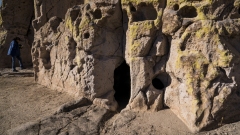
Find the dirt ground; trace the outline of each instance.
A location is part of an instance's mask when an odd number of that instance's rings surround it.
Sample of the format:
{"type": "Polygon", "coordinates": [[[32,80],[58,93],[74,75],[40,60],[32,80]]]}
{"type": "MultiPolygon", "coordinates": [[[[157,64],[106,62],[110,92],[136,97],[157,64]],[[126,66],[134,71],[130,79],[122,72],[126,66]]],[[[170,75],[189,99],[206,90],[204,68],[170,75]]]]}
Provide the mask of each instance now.
{"type": "Polygon", "coordinates": [[[19,125],[27,122],[36,120],[36,119],[50,115],[56,111],[59,106],[74,99],[65,93],[61,93],[47,88],[43,86],[36,84],[33,77],[23,77],[24,75],[28,75],[31,73],[31,69],[27,69],[23,71],[21,71],[15,75],[9,75],[11,69],[0,69],[0,126],[0,135],[6,134],[6,130],[13,128],[19,125]]]}
{"type": "MultiPolygon", "coordinates": [[[[28,77],[33,75],[32,70],[30,69],[26,69],[15,74],[11,74],[11,69],[0,69],[0,135],[5,135],[7,130],[14,128],[18,126],[27,122],[34,121],[41,118],[52,115],[62,104],[75,100],[70,96],[65,93],[61,93],[47,88],[43,86],[39,85],[34,82],[34,77],[28,77]]],[[[157,112],[150,112],[132,113],[128,111],[119,113],[115,115],[105,123],[101,133],[99,134],[114,134],[118,135],[125,134],[133,135],[144,134],[142,135],[149,134],[156,135],[160,134],[169,135],[181,135],[192,134],[181,120],[168,109],[157,112]]],[[[240,122],[228,124],[221,127],[215,130],[200,133],[197,135],[235,135],[240,134],[240,122]]]]}

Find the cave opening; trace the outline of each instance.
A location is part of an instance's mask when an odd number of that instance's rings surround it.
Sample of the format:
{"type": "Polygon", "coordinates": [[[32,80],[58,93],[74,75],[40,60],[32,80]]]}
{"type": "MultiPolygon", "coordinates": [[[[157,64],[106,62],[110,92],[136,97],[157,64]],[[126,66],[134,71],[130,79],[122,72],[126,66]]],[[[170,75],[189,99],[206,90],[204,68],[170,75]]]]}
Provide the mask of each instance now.
{"type": "Polygon", "coordinates": [[[167,87],[171,84],[172,80],[169,74],[165,72],[161,72],[163,73],[160,73],[152,79],[152,83],[153,87],[157,89],[158,90],[162,90],[164,91],[166,87],[167,87]]]}
{"type": "Polygon", "coordinates": [[[101,19],[102,17],[102,13],[100,9],[96,9],[93,13],[94,19],[101,19]]]}
{"type": "Polygon", "coordinates": [[[182,7],[179,11],[178,14],[184,18],[193,18],[197,16],[198,15],[197,10],[194,6],[186,6],[182,7]]]}
{"type": "Polygon", "coordinates": [[[130,72],[130,68],[127,64],[125,60],[120,66],[115,69],[114,74],[114,85],[113,87],[115,91],[115,96],[114,94],[115,99],[118,103],[119,107],[118,106],[118,110],[120,110],[124,109],[127,105],[129,101],[130,97],[131,89],[131,83],[130,72]]]}
{"type": "Polygon", "coordinates": [[[173,7],[174,11],[180,10],[179,9],[179,5],[177,4],[176,3],[173,7]]]}
{"type": "Polygon", "coordinates": [[[157,18],[157,11],[154,6],[150,4],[145,4],[147,3],[143,2],[139,4],[137,8],[137,9],[135,7],[131,6],[130,11],[131,9],[132,14],[132,18],[133,22],[145,21],[146,20],[156,20],[157,18]],[[134,8],[135,8],[136,9],[132,9],[134,8]]]}
{"type": "Polygon", "coordinates": [[[87,32],[88,33],[84,33],[84,39],[88,39],[90,36],[91,35],[87,32]]]}
{"type": "Polygon", "coordinates": [[[137,11],[135,7],[132,5],[130,7],[130,11],[132,12],[136,12],[137,11]]]}
{"type": "Polygon", "coordinates": [[[163,83],[160,79],[156,78],[155,77],[152,81],[152,84],[156,89],[161,90],[165,88],[164,84],[163,83]]]}

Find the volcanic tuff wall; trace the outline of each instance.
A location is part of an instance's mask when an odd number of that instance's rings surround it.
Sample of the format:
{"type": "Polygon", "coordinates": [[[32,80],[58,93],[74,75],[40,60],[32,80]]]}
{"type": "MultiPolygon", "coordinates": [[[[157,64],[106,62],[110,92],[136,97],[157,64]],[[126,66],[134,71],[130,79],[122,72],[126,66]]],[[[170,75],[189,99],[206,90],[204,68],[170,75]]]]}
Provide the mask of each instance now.
{"type": "Polygon", "coordinates": [[[53,89],[64,91],[76,96],[83,96],[93,101],[94,104],[107,108],[111,110],[116,110],[118,105],[114,97],[114,73],[115,69],[125,61],[130,66],[131,88],[131,93],[127,108],[137,110],[149,110],[156,111],[161,110],[165,104],[179,116],[193,132],[210,129],[215,127],[220,123],[226,123],[240,120],[240,72],[239,67],[240,57],[239,37],[240,31],[240,0],[234,0],[140,0],[112,0],[60,1],[54,0],[50,1],[44,0],[40,1],[34,0],[35,18],[33,25],[35,32],[34,40],[32,48],[32,55],[36,81],[53,89]],[[158,84],[162,83],[164,87],[156,87],[156,79],[158,84]]]}

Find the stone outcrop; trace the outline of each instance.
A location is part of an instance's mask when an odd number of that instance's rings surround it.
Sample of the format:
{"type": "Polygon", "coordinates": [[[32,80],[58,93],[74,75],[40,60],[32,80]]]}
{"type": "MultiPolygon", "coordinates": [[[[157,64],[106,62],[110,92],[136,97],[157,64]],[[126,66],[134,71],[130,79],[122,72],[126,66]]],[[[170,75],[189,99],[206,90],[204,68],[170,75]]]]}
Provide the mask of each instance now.
{"type": "Polygon", "coordinates": [[[147,110],[149,109],[159,111],[163,106],[163,90],[169,83],[169,77],[165,70],[166,63],[168,51],[168,47],[167,40],[166,36],[162,34],[161,27],[162,23],[161,19],[165,4],[165,0],[157,1],[149,1],[122,1],[123,17],[123,24],[124,36],[123,34],[124,57],[129,65],[130,66],[131,80],[131,97],[129,103],[129,107],[133,109],[142,110],[147,110]],[[152,81],[154,78],[158,81],[162,81],[164,86],[157,88],[153,87],[152,81]]]}
{"type": "Polygon", "coordinates": [[[7,52],[9,47],[9,45],[13,38],[18,37],[23,41],[19,42],[24,46],[21,50],[21,58],[22,56],[24,66],[32,66],[31,49],[32,44],[34,35],[34,31],[32,26],[31,23],[34,17],[34,10],[33,6],[34,4],[32,0],[2,0],[2,3],[0,11],[0,67],[11,67],[11,57],[7,56],[7,52]]]}
{"type": "Polygon", "coordinates": [[[240,120],[239,114],[240,110],[240,70],[239,60],[240,51],[239,47],[240,21],[240,0],[234,0],[144,0],[140,1],[130,0],[114,0],[110,1],[102,0],[70,0],[56,1],[34,0],[35,18],[32,23],[35,33],[32,49],[32,56],[36,81],[41,84],[60,91],[65,91],[77,97],[85,97],[96,105],[114,111],[121,105],[121,99],[126,98],[129,92],[129,98],[125,100],[128,109],[140,111],[158,111],[167,106],[194,132],[211,129],[217,127],[218,123],[227,123],[240,120]],[[122,93],[123,97],[118,97],[118,93],[122,93]],[[123,84],[128,86],[122,88],[123,84]]]}
{"type": "Polygon", "coordinates": [[[40,83],[48,86],[54,89],[61,90],[65,90],[76,96],[83,96],[91,99],[94,103],[112,110],[116,110],[117,104],[113,97],[114,93],[113,86],[113,76],[114,70],[120,63],[123,60],[122,55],[122,23],[121,18],[122,14],[119,0],[113,3],[109,2],[100,1],[98,2],[90,2],[87,4],[77,5],[67,11],[65,18],[61,18],[56,16],[50,18],[48,22],[38,30],[36,29],[34,44],[32,49],[32,53],[35,73],[36,73],[36,80],[40,83]]]}
{"type": "MultiPolygon", "coordinates": [[[[92,2],[90,1],[86,3],[74,6],[68,10],[64,18],[60,15],[52,16],[42,27],[40,22],[42,19],[45,11],[39,14],[40,15],[33,23],[36,32],[32,52],[36,81],[53,89],[61,90],[65,90],[76,96],[83,96],[93,101],[94,104],[102,106],[112,110],[117,110],[117,103],[114,98],[115,91],[113,87],[114,77],[114,70],[125,60],[130,67],[131,77],[131,95],[128,107],[139,110],[160,110],[163,106],[163,91],[164,87],[157,89],[151,84],[152,80],[160,78],[164,81],[164,85],[168,85],[169,76],[165,71],[167,48],[167,38],[161,32],[161,15],[163,11],[165,3],[164,1],[151,3],[152,2],[119,2],[121,1],[109,2],[102,1],[92,2]]],[[[37,5],[44,10],[43,5],[37,5]]]]}
{"type": "Polygon", "coordinates": [[[8,135],[16,135],[37,134],[41,135],[52,134],[58,134],[62,135],[67,134],[74,134],[78,135],[85,134],[100,134],[100,128],[105,119],[107,119],[111,117],[110,113],[107,109],[92,105],[91,104],[88,100],[84,99],[80,99],[77,103],[73,103],[71,104],[65,105],[57,112],[51,116],[35,121],[27,123],[18,127],[8,131],[8,135]],[[73,108],[71,107],[76,106],[77,104],[78,108],[73,108]]]}
{"type": "Polygon", "coordinates": [[[239,42],[240,27],[239,18],[239,1],[218,1],[212,0],[214,1],[190,1],[180,2],[169,1],[164,11],[163,18],[163,33],[170,37],[171,48],[169,53],[169,57],[166,68],[171,77],[172,82],[170,86],[166,88],[165,97],[165,103],[189,126],[192,131],[207,130],[213,127],[217,127],[218,123],[224,123],[239,120],[239,109],[240,97],[239,93],[240,87],[239,88],[240,81],[239,60],[240,51],[238,46],[239,42]]]}

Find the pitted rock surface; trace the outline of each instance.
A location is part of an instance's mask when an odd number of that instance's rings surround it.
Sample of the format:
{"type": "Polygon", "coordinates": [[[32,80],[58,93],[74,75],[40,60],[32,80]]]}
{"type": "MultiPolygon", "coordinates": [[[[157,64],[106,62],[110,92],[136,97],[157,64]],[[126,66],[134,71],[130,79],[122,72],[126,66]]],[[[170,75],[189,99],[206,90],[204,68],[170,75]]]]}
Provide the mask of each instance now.
{"type": "MultiPolygon", "coordinates": [[[[239,60],[240,52],[239,44],[240,26],[240,0],[144,0],[140,1],[134,0],[90,0],[80,1],[34,0],[34,7],[35,17],[33,21],[34,39],[31,52],[36,81],[41,84],[60,91],[65,91],[76,97],[85,97],[96,105],[115,112],[120,104],[116,99],[115,80],[120,78],[113,73],[124,61],[129,67],[130,73],[129,90],[130,95],[126,109],[137,111],[158,111],[167,106],[194,132],[216,128],[218,124],[240,121],[240,69],[239,60]]],[[[2,15],[7,7],[7,2],[3,1],[2,15]]],[[[9,31],[4,29],[3,33],[9,31]]],[[[2,24],[4,26],[4,16],[2,24]]]]}
{"type": "Polygon", "coordinates": [[[169,59],[167,63],[166,70],[170,74],[172,82],[170,86],[166,88],[165,97],[165,103],[189,126],[192,131],[196,131],[210,129],[222,122],[236,121],[240,119],[239,114],[239,109],[238,105],[240,101],[239,90],[239,70],[234,70],[239,68],[239,50],[236,46],[238,38],[240,25],[239,20],[238,6],[236,5],[237,1],[200,1],[168,2],[167,6],[164,11],[163,18],[163,32],[171,37],[171,48],[169,54],[169,59]],[[175,17],[174,23],[169,22],[168,17],[171,16],[175,17]]]}

